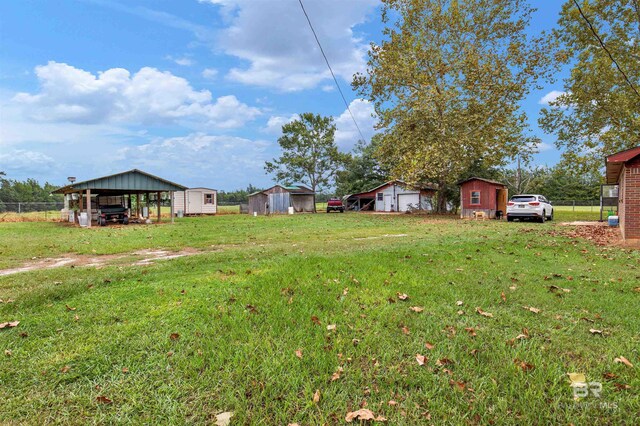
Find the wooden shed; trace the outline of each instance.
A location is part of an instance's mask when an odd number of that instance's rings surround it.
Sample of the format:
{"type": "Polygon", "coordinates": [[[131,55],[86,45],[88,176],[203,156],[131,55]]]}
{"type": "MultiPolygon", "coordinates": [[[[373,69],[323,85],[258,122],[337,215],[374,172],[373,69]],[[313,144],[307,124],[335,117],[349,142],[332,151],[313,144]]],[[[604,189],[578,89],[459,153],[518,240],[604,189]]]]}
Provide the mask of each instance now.
{"type": "Polygon", "coordinates": [[[179,191],[174,193],[174,207],[177,213],[181,211],[186,215],[215,214],[217,213],[217,190],[208,188],[198,187],[196,188],[190,188],[185,191],[179,191]]]}
{"type": "Polygon", "coordinates": [[[417,210],[430,211],[433,207],[432,199],[436,191],[434,186],[424,187],[420,188],[409,185],[403,181],[399,180],[393,180],[365,192],[349,195],[344,198],[347,210],[362,211],[393,212],[404,212],[412,210],[417,210]]]}
{"type": "Polygon", "coordinates": [[[606,180],[607,184],[618,184],[618,209],[619,225],[623,239],[640,239],[640,146],[608,156],[605,161],[606,171],[606,180]]]}
{"type": "Polygon", "coordinates": [[[457,183],[460,187],[460,200],[461,218],[473,218],[475,212],[483,212],[487,218],[505,217],[508,197],[508,191],[507,186],[503,183],[487,179],[476,177],[472,177],[457,183]]]}
{"type": "Polygon", "coordinates": [[[291,206],[294,212],[298,213],[315,211],[315,194],[313,190],[302,185],[282,186],[284,185],[276,185],[263,191],[259,191],[249,195],[248,204],[248,214],[287,214],[291,206]]]}

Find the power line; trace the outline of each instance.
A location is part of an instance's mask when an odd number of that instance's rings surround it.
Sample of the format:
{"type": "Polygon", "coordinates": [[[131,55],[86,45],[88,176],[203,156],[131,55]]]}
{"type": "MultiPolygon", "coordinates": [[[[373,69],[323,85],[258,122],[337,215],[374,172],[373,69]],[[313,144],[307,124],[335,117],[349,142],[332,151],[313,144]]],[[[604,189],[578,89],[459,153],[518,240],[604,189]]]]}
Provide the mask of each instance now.
{"type": "Polygon", "coordinates": [[[597,33],[595,29],[589,20],[585,15],[579,5],[577,0],[573,0],[573,4],[574,3],[583,19],[585,20],[594,36],[595,36],[601,46],[605,51],[618,70],[622,75],[630,87],[635,93],[640,98],[640,94],[633,85],[625,73],[605,45],[603,41],[597,33]]]}
{"type": "Polygon", "coordinates": [[[315,39],[322,54],[330,72],[332,76],[336,86],[349,113],[355,125],[362,140],[366,143],[366,140],[361,131],[350,108],[348,103],[343,93],[335,75],[320,42],[312,24],[303,4],[303,0],[299,0],[300,5],[315,39]]]}

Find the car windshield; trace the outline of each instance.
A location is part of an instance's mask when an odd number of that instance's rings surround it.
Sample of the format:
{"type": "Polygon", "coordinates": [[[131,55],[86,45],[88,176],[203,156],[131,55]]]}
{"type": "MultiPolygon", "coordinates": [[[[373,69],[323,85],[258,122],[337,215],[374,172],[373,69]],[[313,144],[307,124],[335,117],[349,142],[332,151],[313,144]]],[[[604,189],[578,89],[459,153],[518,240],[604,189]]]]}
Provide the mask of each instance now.
{"type": "Polygon", "coordinates": [[[536,201],[536,197],[534,196],[515,196],[511,198],[512,203],[513,202],[527,202],[536,201]]]}

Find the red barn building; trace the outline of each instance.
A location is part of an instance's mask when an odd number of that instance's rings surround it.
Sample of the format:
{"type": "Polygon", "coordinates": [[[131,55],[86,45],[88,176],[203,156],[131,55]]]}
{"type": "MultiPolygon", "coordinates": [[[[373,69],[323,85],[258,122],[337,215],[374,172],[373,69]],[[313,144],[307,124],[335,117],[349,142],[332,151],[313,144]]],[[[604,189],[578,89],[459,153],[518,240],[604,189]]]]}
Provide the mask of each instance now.
{"type": "Polygon", "coordinates": [[[607,184],[618,184],[618,207],[619,225],[623,239],[640,239],[640,146],[605,157],[606,159],[605,163],[606,169],[606,180],[607,184]]]}
{"type": "Polygon", "coordinates": [[[472,177],[458,183],[460,187],[460,198],[461,218],[472,218],[475,212],[484,212],[487,218],[496,218],[496,212],[500,212],[500,217],[505,217],[508,195],[508,190],[506,184],[499,182],[477,177],[472,177]]]}

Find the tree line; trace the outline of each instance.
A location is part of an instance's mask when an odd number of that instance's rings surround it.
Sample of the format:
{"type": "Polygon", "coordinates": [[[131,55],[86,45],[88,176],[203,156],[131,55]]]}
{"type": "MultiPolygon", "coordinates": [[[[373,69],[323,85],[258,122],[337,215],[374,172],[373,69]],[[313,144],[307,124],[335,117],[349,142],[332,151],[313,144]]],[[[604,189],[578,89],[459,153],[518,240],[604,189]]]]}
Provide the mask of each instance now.
{"type": "Polygon", "coordinates": [[[283,155],[266,163],[265,169],[277,181],[306,183],[318,192],[333,187],[338,195],[364,191],[392,179],[401,179],[414,186],[435,182],[439,188],[437,210],[442,211],[459,197],[456,182],[471,175],[505,181],[511,193],[534,192],[543,193],[550,199],[598,199],[604,156],[638,145],[640,137],[640,8],[636,0],[585,0],[564,2],[557,26],[549,33],[536,33],[529,28],[534,9],[524,0],[382,0],[383,41],[370,46],[366,71],[355,75],[352,84],[355,91],[373,104],[378,119],[376,136],[369,142],[360,141],[352,154],[341,153],[334,142],[335,126],[331,118],[306,113],[283,127],[282,137],[278,141],[283,155]],[[564,90],[541,113],[538,122],[543,131],[556,137],[555,146],[563,151],[561,162],[553,167],[527,167],[542,141],[533,136],[521,103],[534,89],[542,89],[545,83],[555,83],[555,76],[563,65],[570,67],[570,74],[562,83],[564,90]],[[517,160],[526,165],[522,168],[507,167],[517,160]]]}
{"type": "MultiPolygon", "coordinates": [[[[47,182],[40,184],[37,180],[29,178],[23,181],[8,178],[5,172],[0,171],[0,211],[5,211],[10,207],[12,211],[15,207],[14,204],[21,203],[41,203],[62,202],[64,198],[60,195],[51,195],[51,191],[57,189],[58,187],[47,182]]],[[[28,211],[30,206],[24,205],[22,211],[28,211]]]]}

